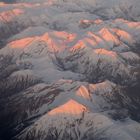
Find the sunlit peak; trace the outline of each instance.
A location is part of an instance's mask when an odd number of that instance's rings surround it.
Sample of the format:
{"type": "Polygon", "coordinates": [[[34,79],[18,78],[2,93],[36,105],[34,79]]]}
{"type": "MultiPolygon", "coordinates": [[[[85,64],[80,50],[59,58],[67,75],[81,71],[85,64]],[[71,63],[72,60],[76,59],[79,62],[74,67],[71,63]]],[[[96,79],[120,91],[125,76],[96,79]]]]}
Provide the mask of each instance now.
{"type": "Polygon", "coordinates": [[[21,39],[19,40],[13,41],[8,45],[12,48],[21,48],[19,49],[27,47],[34,39],[35,38],[30,37],[28,38],[21,39]]]}
{"type": "Polygon", "coordinates": [[[85,86],[80,86],[76,92],[76,95],[80,96],[85,99],[88,99],[89,101],[90,97],[90,94],[88,90],[85,86]]]}
{"type": "Polygon", "coordinates": [[[64,104],[54,109],[48,113],[49,115],[64,114],[73,115],[77,115],[82,113],[87,110],[87,108],[81,104],[72,99],[71,99],[64,104]]]}
{"type": "Polygon", "coordinates": [[[113,57],[116,57],[116,53],[112,51],[109,51],[105,49],[95,49],[94,52],[98,54],[105,55],[113,57]]]}

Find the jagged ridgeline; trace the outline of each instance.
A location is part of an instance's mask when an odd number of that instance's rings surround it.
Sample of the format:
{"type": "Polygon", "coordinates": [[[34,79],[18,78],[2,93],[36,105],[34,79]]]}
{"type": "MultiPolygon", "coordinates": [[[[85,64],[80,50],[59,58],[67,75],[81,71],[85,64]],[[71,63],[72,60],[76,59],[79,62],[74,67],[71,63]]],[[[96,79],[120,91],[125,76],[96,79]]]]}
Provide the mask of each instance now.
{"type": "Polygon", "coordinates": [[[139,0],[105,0],[49,0],[22,0],[10,1],[0,1],[0,140],[139,140],[140,134],[140,57],[140,5],[139,0]]]}

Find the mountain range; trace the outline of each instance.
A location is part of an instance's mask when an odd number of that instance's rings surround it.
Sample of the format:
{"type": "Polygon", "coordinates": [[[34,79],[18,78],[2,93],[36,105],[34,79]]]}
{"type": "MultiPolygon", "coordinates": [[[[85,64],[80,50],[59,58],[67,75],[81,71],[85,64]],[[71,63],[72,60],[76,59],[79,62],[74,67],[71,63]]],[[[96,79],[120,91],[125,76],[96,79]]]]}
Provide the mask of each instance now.
{"type": "Polygon", "coordinates": [[[4,1],[0,1],[0,140],[139,140],[140,136],[140,7],[139,0],[76,0],[24,0],[4,1]]]}

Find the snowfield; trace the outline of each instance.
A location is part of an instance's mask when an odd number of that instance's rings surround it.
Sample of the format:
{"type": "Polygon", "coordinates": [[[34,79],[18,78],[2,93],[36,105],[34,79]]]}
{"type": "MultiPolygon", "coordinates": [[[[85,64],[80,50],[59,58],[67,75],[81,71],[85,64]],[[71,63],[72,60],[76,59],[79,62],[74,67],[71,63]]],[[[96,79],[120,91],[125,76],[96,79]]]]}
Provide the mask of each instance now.
{"type": "Polygon", "coordinates": [[[16,0],[12,1],[0,2],[0,113],[0,140],[140,140],[140,46],[140,4],[139,0],[84,0],[16,0]]]}

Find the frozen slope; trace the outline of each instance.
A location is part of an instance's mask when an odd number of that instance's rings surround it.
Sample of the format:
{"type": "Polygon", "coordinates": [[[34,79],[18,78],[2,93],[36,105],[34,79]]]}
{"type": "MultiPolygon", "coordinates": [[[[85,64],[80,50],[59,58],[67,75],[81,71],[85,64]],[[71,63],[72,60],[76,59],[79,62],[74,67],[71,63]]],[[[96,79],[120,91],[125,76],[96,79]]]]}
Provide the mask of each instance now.
{"type": "Polygon", "coordinates": [[[0,139],[5,140],[12,140],[10,139],[20,140],[89,140],[93,139],[98,140],[139,140],[140,134],[140,117],[139,113],[140,109],[140,98],[139,94],[140,88],[140,47],[140,17],[139,0],[127,0],[121,1],[110,0],[106,1],[100,0],[76,0],[33,0],[29,1],[25,0],[17,0],[16,2],[10,3],[0,2],[0,98],[0,139]]]}

